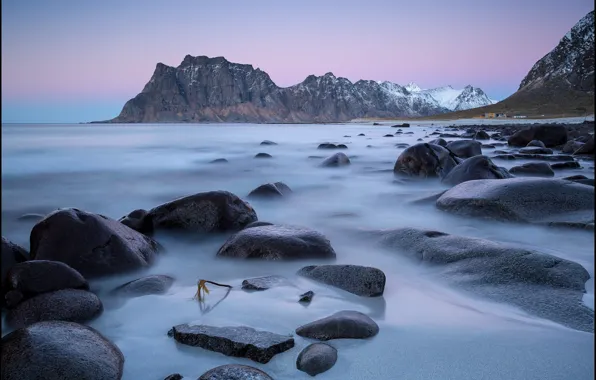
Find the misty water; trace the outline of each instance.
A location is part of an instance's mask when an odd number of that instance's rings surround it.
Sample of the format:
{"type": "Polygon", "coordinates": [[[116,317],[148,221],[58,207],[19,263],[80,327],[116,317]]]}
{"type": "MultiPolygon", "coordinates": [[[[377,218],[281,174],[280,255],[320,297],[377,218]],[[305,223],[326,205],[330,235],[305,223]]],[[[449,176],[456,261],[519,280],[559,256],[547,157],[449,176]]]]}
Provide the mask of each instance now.
{"type": "MultiPolygon", "coordinates": [[[[397,129],[367,124],[336,125],[2,125],[2,235],[29,249],[29,233],[35,221],[18,219],[25,213],[45,213],[61,207],[74,207],[117,219],[137,208],[148,209],[175,198],[208,190],[227,190],[243,197],[262,183],[283,181],[293,189],[293,196],[279,201],[251,200],[260,220],[309,227],[326,234],[337,253],[337,263],[373,266],[383,270],[388,279],[383,297],[365,298],[294,276],[299,268],[316,262],[312,260],[292,263],[216,260],[215,254],[227,236],[217,234],[206,239],[188,239],[160,234],[155,237],[167,250],[146,272],[91,281],[91,288],[104,301],[104,313],[89,324],[113,341],[125,354],[124,379],[160,379],[177,372],[192,380],[217,365],[237,363],[259,367],[276,379],[305,379],[311,377],[295,368],[296,356],[310,341],[295,335],[296,347],[263,364],[179,344],[166,334],[173,325],[192,322],[221,326],[245,325],[282,334],[293,334],[296,327],[341,310],[357,310],[368,314],[381,326],[378,336],[367,340],[335,340],[328,342],[338,349],[338,361],[332,369],[316,377],[322,379],[593,379],[594,334],[576,331],[533,316],[510,305],[492,302],[447,286],[431,269],[357,239],[354,230],[415,227],[515,244],[578,262],[594,275],[594,235],[590,232],[515,225],[451,216],[435,209],[433,205],[412,205],[408,202],[446,189],[437,181],[395,182],[392,167],[402,148],[395,148],[396,143],[413,144],[437,128],[428,124],[403,130],[412,134],[383,138],[397,129]],[[119,302],[106,294],[116,286],[149,273],[171,275],[177,280],[166,295],[150,295],[119,302]],[[293,285],[252,293],[240,290],[241,280],[270,273],[291,278],[293,285]],[[344,168],[322,168],[317,165],[334,151],[317,150],[319,142],[345,143],[352,165],[344,168]],[[225,298],[225,288],[211,287],[205,306],[192,299],[199,278],[235,286],[225,298]],[[298,296],[308,290],[316,292],[311,305],[298,304],[298,296]],[[271,153],[273,159],[253,159],[258,152],[271,153]],[[259,146],[262,140],[273,140],[279,145],[259,146]],[[227,164],[208,163],[216,158],[227,158],[227,164]]],[[[557,171],[556,176],[584,174],[593,179],[592,163],[585,163],[585,169],[557,171]]],[[[587,282],[584,303],[594,308],[594,281],[587,282]]],[[[508,169],[522,161],[497,161],[508,169]]],[[[493,149],[482,149],[489,156],[493,149]]]]}

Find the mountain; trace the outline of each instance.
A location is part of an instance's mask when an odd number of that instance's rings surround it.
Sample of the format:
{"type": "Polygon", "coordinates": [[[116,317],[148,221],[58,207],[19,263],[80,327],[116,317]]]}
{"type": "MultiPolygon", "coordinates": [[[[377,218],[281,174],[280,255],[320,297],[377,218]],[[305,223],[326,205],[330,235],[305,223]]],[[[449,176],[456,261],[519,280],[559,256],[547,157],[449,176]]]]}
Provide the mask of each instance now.
{"type": "Polygon", "coordinates": [[[421,90],[416,86],[404,87],[394,83],[363,80],[353,83],[346,78],[336,77],[331,71],[322,76],[309,75],[302,83],[286,88],[278,87],[265,72],[250,65],[230,62],[223,57],[187,56],[177,68],[158,63],[150,80],[139,94],[125,104],[119,116],[106,122],[123,123],[166,122],[252,122],[261,123],[342,122],[357,118],[383,118],[414,117],[437,114],[491,103],[482,90],[469,86],[462,90],[451,90],[449,97],[439,90],[421,90]]]}
{"type": "Polygon", "coordinates": [[[594,113],[594,38],[595,28],[594,11],[591,11],[572,27],[570,31],[563,36],[556,47],[535,63],[528,73],[522,80],[517,91],[509,97],[493,105],[466,111],[442,115],[447,118],[457,118],[478,116],[486,112],[494,112],[532,116],[582,116],[594,113]]]}

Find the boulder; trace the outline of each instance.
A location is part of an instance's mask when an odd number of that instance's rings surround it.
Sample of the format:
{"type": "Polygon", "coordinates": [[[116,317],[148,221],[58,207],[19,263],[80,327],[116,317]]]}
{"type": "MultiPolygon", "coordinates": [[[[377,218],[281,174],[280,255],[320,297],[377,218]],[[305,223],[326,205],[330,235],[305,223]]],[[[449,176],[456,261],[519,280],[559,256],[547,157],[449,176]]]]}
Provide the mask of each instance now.
{"type": "Polygon", "coordinates": [[[459,288],[485,297],[493,301],[511,304],[539,317],[549,319],[566,326],[584,331],[594,331],[594,311],[582,304],[582,297],[585,292],[585,283],[591,277],[584,267],[577,263],[547,254],[534,251],[521,247],[480,239],[447,234],[442,232],[409,228],[377,231],[368,233],[387,249],[421,264],[434,268],[433,274],[459,288]]]}
{"type": "Polygon", "coordinates": [[[302,350],[299,355],[296,362],[296,366],[298,370],[305,372],[311,376],[315,376],[318,374],[325,372],[333,367],[337,360],[337,350],[333,347],[324,343],[313,343],[302,350]]]}
{"type": "Polygon", "coordinates": [[[87,322],[98,316],[103,310],[103,306],[99,298],[94,294],[88,291],[77,289],[63,289],[61,290],[39,294],[18,304],[14,309],[9,310],[6,317],[6,321],[9,326],[16,328],[27,326],[37,322],[54,320],[53,321],[87,322]]]}
{"type": "Polygon", "coordinates": [[[154,294],[165,294],[174,283],[174,278],[166,275],[150,275],[126,283],[112,290],[112,294],[120,296],[131,297],[136,297],[154,294]]]}
{"type": "Polygon", "coordinates": [[[337,167],[350,165],[350,159],[344,153],[340,152],[338,152],[327,158],[322,162],[320,166],[323,167],[337,167]]]}
{"type": "Polygon", "coordinates": [[[360,296],[371,297],[381,296],[383,294],[386,280],[386,276],[380,269],[356,265],[316,265],[304,267],[297,272],[298,275],[335,287],[360,296]]]}
{"type": "Polygon", "coordinates": [[[504,168],[496,166],[487,156],[482,155],[471,157],[465,160],[446,175],[442,180],[442,182],[448,185],[454,186],[461,183],[472,180],[485,179],[497,179],[512,178],[513,176],[504,168]]]}
{"type": "Polygon", "coordinates": [[[239,230],[248,224],[258,220],[255,210],[247,203],[234,194],[226,191],[210,191],[184,197],[165,203],[150,210],[147,215],[154,229],[174,229],[197,233],[222,232],[239,230]]]}
{"type": "Polygon", "coordinates": [[[445,147],[447,145],[447,141],[445,139],[441,138],[437,138],[430,141],[427,143],[437,145],[445,147]]]}
{"type": "Polygon", "coordinates": [[[275,275],[266,276],[247,279],[243,280],[241,288],[245,290],[253,290],[260,291],[269,289],[273,287],[288,285],[289,281],[284,277],[275,275]]]}
{"type": "Polygon", "coordinates": [[[544,162],[531,162],[510,168],[509,172],[515,175],[522,176],[552,177],[554,176],[554,172],[549,164],[544,162]]]}
{"type": "Polygon", "coordinates": [[[133,211],[127,215],[119,219],[121,223],[134,230],[143,233],[151,233],[153,229],[153,226],[150,219],[146,217],[148,213],[145,209],[138,209],[133,211]]]}
{"type": "Polygon", "coordinates": [[[525,146],[530,147],[534,147],[545,148],[545,146],[543,142],[539,140],[532,140],[525,146]]]}
{"type": "Polygon", "coordinates": [[[271,225],[269,226],[262,226],[245,229],[231,236],[217,252],[217,257],[224,257],[248,259],[280,260],[301,259],[330,259],[335,258],[336,254],[327,238],[318,232],[307,228],[293,226],[271,225]]]}
{"type": "Polygon", "coordinates": [[[569,154],[571,154],[578,150],[578,149],[584,145],[584,143],[577,141],[575,141],[571,140],[564,144],[562,148],[561,149],[562,153],[569,154]]]}
{"type": "Polygon", "coordinates": [[[361,134],[356,135],[362,137],[366,135],[363,133],[359,133],[361,134]]]}
{"type": "Polygon", "coordinates": [[[268,140],[265,140],[261,142],[260,145],[278,145],[278,144],[272,141],[268,140]]]}
{"type": "Polygon", "coordinates": [[[152,239],[136,231],[117,221],[104,216],[90,213],[72,208],[53,211],[34,226],[30,235],[31,258],[37,260],[50,260],[64,262],[87,278],[125,272],[147,267],[152,263],[159,249],[157,243],[152,239]]]}
{"type": "Polygon", "coordinates": [[[509,145],[523,147],[527,146],[530,141],[534,140],[538,140],[544,143],[545,147],[553,147],[564,144],[568,141],[567,130],[564,125],[532,125],[516,132],[507,139],[509,145]]]}
{"type": "Polygon", "coordinates": [[[317,149],[347,149],[347,146],[344,144],[336,144],[338,145],[331,143],[323,143],[319,145],[317,149]]]}
{"type": "Polygon", "coordinates": [[[445,177],[458,163],[451,152],[442,146],[425,143],[419,143],[405,149],[399,156],[394,166],[393,170],[395,174],[401,175],[421,177],[445,177]]]}
{"type": "Polygon", "coordinates": [[[579,147],[578,148],[575,152],[572,153],[575,155],[584,155],[582,154],[590,155],[594,155],[594,139],[593,135],[589,135],[584,144],[579,147]]]}
{"type": "Polygon", "coordinates": [[[29,255],[25,249],[14,243],[2,236],[1,255],[1,264],[0,268],[1,272],[0,284],[4,289],[4,286],[8,272],[15,264],[25,262],[29,255]]]}
{"type": "Polygon", "coordinates": [[[391,134],[387,134],[382,137],[393,137],[395,136],[391,134]]]}
{"type": "Polygon", "coordinates": [[[497,181],[491,180],[479,180],[463,182],[444,193],[437,201],[436,205],[439,209],[456,214],[507,221],[535,223],[562,222],[579,222],[588,223],[594,220],[594,188],[592,187],[560,179],[546,178],[517,177],[497,181]]]}
{"type": "Polygon", "coordinates": [[[291,194],[292,190],[285,183],[281,182],[276,182],[274,183],[270,183],[264,184],[251,191],[248,195],[248,197],[253,198],[280,198],[287,195],[291,194]]]}
{"type": "Polygon", "coordinates": [[[533,147],[526,147],[519,149],[519,153],[526,154],[546,154],[548,155],[553,154],[553,150],[549,148],[533,147]]]}
{"type": "Polygon", "coordinates": [[[458,140],[447,143],[446,148],[454,154],[460,157],[465,159],[470,157],[482,155],[481,144],[480,142],[473,140],[458,140]]]}
{"type": "Polygon", "coordinates": [[[271,155],[267,153],[257,153],[254,157],[255,159],[259,159],[272,158],[272,155],[271,155]]]}
{"type": "Polygon", "coordinates": [[[198,380],[274,380],[268,374],[259,369],[247,365],[231,364],[227,364],[211,369],[200,376],[198,380]]]}
{"type": "Polygon", "coordinates": [[[372,337],[378,334],[379,328],[375,321],[366,315],[360,312],[347,310],[338,312],[324,318],[311,322],[296,329],[296,334],[306,338],[316,339],[325,341],[333,339],[363,339],[372,337]]]}
{"type": "Polygon", "coordinates": [[[256,330],[253,328],[244,326],[230,327],[218,327],[203,325],[193,325],[184,324],[173,327],[169,334],[172,335],[177,342],[187,345],[200,347],[212,351],[221,353],[227,356],[242,357],[247,358],[260,363],[267,363],[277,354],[284,352],[294,347],[294,340],[291,335],[287,336],[265,331],[256,330]]]}
{"type": "Polygon", "coordinates": [[[489,140],[490,138],[490,137],[487,132],[485,132],[484,130],[480,130],[474,133],[474,140],[489,140]]]}
{"type": "Polygon", "coordinates": [[[227,159],[223,158],[217,158],[219,159],[215,159],[209,162],[209,163],[214,164],[218,164],[229,163],[229,161],[227,159]]]}
{"type": "Polygon", "coordinates": [[[1,371],[1,379],[8,380],[40,379],[47,380],[118,380],[122,377],[124,357],[121,351],[112,343],[92,328],[72,322],[52,321],[36,323],[9,333],[2,338],[1,371]]]}
{"type": "Polygon", "coordinates": [[[573,169],[577,169],[581,168],[581,165],[576,161],[570,161],[566,162],[559,162],[551,164],[550,166],[552,170],[573,169]]]}
{"type": "MultiPolygon", "coordinates": [[[[80,273],[63,262],[43,260],[32,260],[16,264],[12,267],[7,275],[6,282],[6,291],[19,291],[22,295],[21,299],[27,299],[40,294],[63,289],[79,289],[88,290],[89,286],[86,280],[80,273]]],[[[7,307],[13,307],[16,305],[12,305],[7,302],[7,307]]]]}

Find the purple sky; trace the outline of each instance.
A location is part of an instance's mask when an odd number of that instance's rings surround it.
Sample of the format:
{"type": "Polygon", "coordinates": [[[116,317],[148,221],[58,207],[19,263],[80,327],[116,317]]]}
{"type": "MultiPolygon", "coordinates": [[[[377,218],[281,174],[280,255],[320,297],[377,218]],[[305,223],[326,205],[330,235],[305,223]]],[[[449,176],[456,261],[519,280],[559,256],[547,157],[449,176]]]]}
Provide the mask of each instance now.
{"type": "Polygon", "coordinates": [[[354,81],[361,79],[386,80],[401,84],[413,81],[425,88],[449,85],[459,89],[468,84],[482,88],[492,98],[503,99],[515,91],[521,80],[536,61],[549,52],[577,21],[594,8],[593,0],[357,0],[255,0],[251,1],[153,0],[103,0],[99,1],[67,0],[2,0],[2,122],[73,122],[108,119],[116,116],[125,102],[136,95],[150,78],[158,61],[176,67],[186,55],[225,56],[229,61],[252,64],[267,72],[279,86],[288,86],[301,82],[309,74],[321,75],[329,71],[354,81]]]}

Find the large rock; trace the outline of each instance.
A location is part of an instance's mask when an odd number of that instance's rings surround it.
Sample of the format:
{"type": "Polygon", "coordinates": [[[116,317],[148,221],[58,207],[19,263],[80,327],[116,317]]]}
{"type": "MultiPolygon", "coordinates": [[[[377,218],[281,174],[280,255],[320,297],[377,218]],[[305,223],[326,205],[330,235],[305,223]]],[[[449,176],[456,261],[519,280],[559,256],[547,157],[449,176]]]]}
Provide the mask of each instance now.
{"type": "Polygon", "coordinates": [[[136,297],[154,294],[163,294],[167,292],[174,282],[174,278],[166,275],[150,275],[126,283],[112,290],[112,294],[128,297],[136,297]]]}
{"type": "MultiPolygon", "coordinates": [[[[22,295],[21,299],[27,299],[39,294],[50,292],[63,289],[79,289],[88,290],[89,286],[86,280],[80,273],[63,262],[42,260],[31,260],[14,265],[9,272],[6,279],[6,291],[14,291],[18,292],[22,295]]],[[[9,304],[7,306],[11,307],[16,306],[9,304]]]]}
{"type": "Polygon", "coordinates": [[[319,165],[322,167],[337,167],[350,165],[350,160],[347,155],[341,152],[338,152],[327,158],[319,165]]]}
{"type": "Polygon", "coordinates": [[[132,229],[142,233],[151,233],[153,229],[153,226],[150,219],[146,217],[148,212],[143,209],[138,209],[131,212],[127,215],[119,219],[118,221],[132,229]]]}
{"type": "Polygon", "coordinates": [[[447,191],[437,200],[436,205],[439,209],[456,214],[507,221],[538,223],[564,222],[587,223],[594,221],[594,188],[562,179],[519,177],[504,179],[499,181],[489,180],[479,180],[464,182],[447,191]]]}
{"type": "Polygon", "coordinates": [[[294,347],[294,340],[292,336],[287,336],[265,331],[256,330],[250,327],[243,326],[235,327],[218,327],[203,325],[193,325],[184,324],[173,327],[170,333],[177,342],[187,345],[199,347],[229,356],[242,357],[247,358],[260,363],[267,363],[277,354],[284,352],[294,347]]]}
{"type": "Polygon", "coordinates": [[[577,141],[570,140],[565,144],[564,144],[562,148],[562,153],[569,154],[571,154],[578,150],[578,149],[584,145],[584,143],[577,141]]]}
{"type": "Polygon", "coordinates": [[[405,149],[399,156],[394,166],[393,170],[395,174],[419,177],[445,177],[458,163],[449,150],[441,146],[427,143],[419,143],[405,149]]]}
{"type": "Polygon", "coordinates": [[[582,154],[590,155],[594,155],[594,139],[593,135],[589,135],[585,143],[579,147],[578,148],[577,150],[572,153],[575,155],[584,155],[582,154]]]}
{"type": "Polygon", "coordinates": [[[538,140],[544,143],[545,147],[553,147],[564,144],[568,141],[567,129],[562,125],[536,125],[534,126],[530,126],[518,131],[508,138],[508,144],[514,146],[525,147],[533,140],[538,140]]]}
{"type": "Polygon", "coordinates": [[[453,186],[470,180],[487,179],[497,179],[512,178],[513,176],[504,168],[496,166],[487,156],[481,155],[468,158],[458,165],[445,176],[442,180],[443,183],[453,186]]]}
{"type": "Polygon", "coordinates": [[[23,327],[37,322],[46,321],[66,321],[83,323],[91,320],[100,315],[103,310],[103,306],[100,300],[95,294],[88,291],[77,289],[63,289],[55,291],[40,294],[24,301],[18,304],[15,308],[8,311],[6,319],[7,324],[12,327],[17,328],[23,327]]]}
{"type": "Polygon", "coordinates": [[[555,173],[554,172],[549,164],[544,162],[531,162],[510,168],[509,172],[515,175],[526,176],[549,177],[553,177],[555,173]]]}
{"type": "Polygon", "coordinates": [[[6,278],[8,272],[15,264],[23,262],[27,260],[28,254],[26,250],[18,245],[13,243],[7,239],[2,235],[1,258],[1,264],[0,268],[1,272],[0,285],[3,289],[6,278]]]}
{"type": "Polygon", "coordinates": [[[489,140],[490,138],[489,134],[483,130],[476,131],[473,138],[476,140],[489,140]]]}
{"type": "Polygon", "coordinates": [[[301,227],[277,225],[269,225],[250,228],[241,231],[231,236],[217,252],[217,256],[222,257],[249,259],[281,260],[300,259],[324,259],[335,258],[336,254],[325,236],[311,229],[301,227]]]}
{"type": "Polygon", "coordinates": [[[378,325],[369,316],[357,311],[340,311],[329,316],[312,322],[302,326],[296,329],[296,334],[303,337],[321,340],[325,341],[333,339],[365,339],[377,335],[379,331],[378,325]]]}
{"type": "Polygon", "coordinates": [[[49,321],[36,323],[27,327],[16,330],[2,337],[1,374],[2,380],[23,380],[27,379],[60,380],[119,380],[122,376],[124,357],[119,348],[94,329],[72,322],[49,321]]]}
{"type": "Polygon", "coordinates": [[[248,204],[232,193],[225,191],[211,191],[196,194],[171,201],[151,209],[146,217],[150,219],[154,229],[174,229],[199,233],[212,232],[235,231],[258,219],[255,210],[248,204]]]}
{"type": "Polygon", "coordinates": [[[445,147],[447,145],[447,141],[445,139],[441,138],[437,138],[430,141],[427,143],[437,145],[445,147]]]}
{"type": "Polygon", "coordinates": [[[381,296],[383,294],[386,280],[386,276],[380,269],[356,265],[322,265],[314,266],[305,266],[297,272],[297,274],[341,289],[360,296],[373,297],[381,296]]]}
{"type": "Polygon", "coordinates": [[[227,364],[211,369],[200,376],[198,380],[274,380],[268,374],[256,368],[250,366],[235,364],[227,364]]]}
{"type": "Polygon", "coordinates": [[[569,327],[590,332],[594,331],[594,311],[582,304],[582,297],[585,292],[585,283],[591,277],[584,267],[574,262],[512,245],[503,244],[487,240],[446,234],[441,232],[406,228],[378,231],[369,233],[383,246],[400,255],[404,255],[414,261],[434,268],[433,273],[457,287],[482,295],[494,301],[512,304],[539,317],[549,319],[569,327]]]}
{"type": "Polygon", "coordinates": [[[333,367],[337,360],[337,350],[333,347],[324,343],[313,343],[300,352],[296,362],[296,366],[298,370],[305,372],[311,376],[315,376],[318,374],[325,372],[333,367]]]}
{"type": "Polygon", "coordinates": [[[152,263],[158,250],[158,244],[152,239],[132,229],[117,221],[102,216],[71,208],[58,210],[48,215],[34,226],[30,234],[31,258],[37,260],[51,260],[64,262],[78,271],[87,278],[125,272],[147,267],[152,263]]]}
{"type": "Polygon", "coordinates": [[[451,141],[444,146],[454,154],[461,158],[467,158],[480,155],[482,154],[481,145],[482,145],[479,141],[471,140],[459,140],[455,141],[451,141]]]}
{"type": "Polygon", "coordinates": [[[264,184],[251,191],[248,195],[248,197],[253,198],[280,198],[288,195],[292,193],[292,190],[285,183],[281,182],[276,182],[274,183],[270,183],[264,184]]]}

